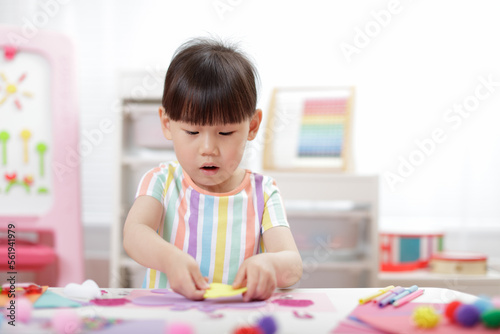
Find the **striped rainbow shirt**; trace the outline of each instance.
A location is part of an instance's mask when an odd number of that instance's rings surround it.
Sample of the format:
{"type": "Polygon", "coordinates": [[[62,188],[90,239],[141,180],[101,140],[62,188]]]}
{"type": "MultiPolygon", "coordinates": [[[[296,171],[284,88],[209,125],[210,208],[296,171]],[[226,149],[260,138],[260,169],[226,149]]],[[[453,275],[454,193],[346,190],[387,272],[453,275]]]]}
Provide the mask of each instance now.
{"type": "MultiPolygon", "coordinates": [[[[198,187],[182,169],[178,162],[171,162],[162,164],[146,173],[140,182],[136,197],[147,195],[158,199],[164,207],[163,222],[157,231],[164,239],[195,258],[199,265],[202,275],[209,278],[209,282],[232,284],[239,268],[244,260],[263,251],[264,247],[261,237],[266,230],[275,226],[289,226],[279,191],[273,179],[269,177],[247,171],[243,181],[239,187],[230,193],[220,194],[209,192],[198,187]]],[[[148,268],[142,288],[168,288],[167,276],[162,272],[148,268]]]]}

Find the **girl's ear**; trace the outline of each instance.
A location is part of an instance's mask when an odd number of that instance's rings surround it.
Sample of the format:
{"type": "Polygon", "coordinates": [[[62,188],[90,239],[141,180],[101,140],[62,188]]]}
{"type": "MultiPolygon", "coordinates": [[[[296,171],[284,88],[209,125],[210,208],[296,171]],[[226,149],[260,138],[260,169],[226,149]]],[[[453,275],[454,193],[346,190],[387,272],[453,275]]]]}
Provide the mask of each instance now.
{"type": "Polygon", "coordinates": [[[159,109],[159,116],[160,118],[162,131],[165,138],[169,140],[172,140],[172,135],[170,129],[170,120],[165,111],[164,107],[162,105],[159,109]]]}
{"type": "Polygon", "coordinates": [[[251,140],[255,139],[256,136],[258,132],[262,119],[262,110],[258,108],[250,121],[249,133],[248,134],[247,140],[251,141],[251,140]]]}

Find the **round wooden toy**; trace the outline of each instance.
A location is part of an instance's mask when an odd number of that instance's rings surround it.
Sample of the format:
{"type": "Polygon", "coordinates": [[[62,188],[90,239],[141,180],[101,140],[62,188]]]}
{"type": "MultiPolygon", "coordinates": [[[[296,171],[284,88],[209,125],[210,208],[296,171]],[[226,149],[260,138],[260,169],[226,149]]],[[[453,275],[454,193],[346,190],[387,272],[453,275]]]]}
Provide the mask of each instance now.
{"type": "Polygon", "coordinates": [[[435,273],[450,274],[481,275],[485,275],[487,272],[487,256],[481,253],[455,252],[448,251],[434,254],[431,258],[430,265],[431,271],[435,273]]]}

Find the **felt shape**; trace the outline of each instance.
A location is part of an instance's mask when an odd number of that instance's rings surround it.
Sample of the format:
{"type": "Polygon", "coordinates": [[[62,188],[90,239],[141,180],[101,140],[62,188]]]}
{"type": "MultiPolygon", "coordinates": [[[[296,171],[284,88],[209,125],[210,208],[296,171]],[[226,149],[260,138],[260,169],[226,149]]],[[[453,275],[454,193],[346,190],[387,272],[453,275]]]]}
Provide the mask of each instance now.
{"type": "Polygon", "coordinates": [[[172,292],[170,289],[154,289],[150,291],[153,293],[162,294],[164,294],[172,292]]]}
{"type": "Polygon", "coordinates": [[[47,291],[33,304],[34,308],[52,308],[75,307],[79,307],[82,305],[77,302],[64,297],[51,291],[47,291]]]}
{"type": "Polygon", "coordinates": [[[219,283],[211,283],[209,289],[207,289],[203,297],[207,299],[214,298],[229,297],[239,295],[247,291],[246,287],[235,289],[230,285],[219,283]]]}
{"type": "Polygon", "coordinates": [[[314,304],[315,303],[311,300],[301,299],[276,299],[271,302],[281,306],[296,307],[306,307],[314,304]]]}
{"type": "Polygon", "coordinates": [[[101,306],[120,306],[130,302],[128,299],[124,298],[104,298],[102,299],[92,299],[90,302],[90,304],[101,306]]]}
{"type": "Polygon", "coordinates": [[[302,319],[310,319],[314,318],[311,314],[304,312],[303,314],[298,312],[298,311],[295,310],[291,313],[293,314],[295,318],[302,319]]]}
{"type": "Polygon", "coordinates": [[[85,281],[81,284],[71,283],[67,284],[64,289],[64,293],[67,297],[71,298],[86,299],[92,299],[101,297],[101,293],[100,289],[95,281],[90,279],[85,281]]]}
{"type": "Polygon", "coordinates": [[[132,304],[143,306],[171,306],[171,310],[181,311],[191,309],[197,309],[206,312],[212,312],[217,310],[226,308],[243,309],[256,308],[266,306],[266,301],[243,302],[241,297],[230,297],[223,299],[208,299],[200,301],[195,301],[188,299],[181,295],[173,292],[172,293],[153,295],[146,295],[132,299],[132,304]]]}
{"type": "MultiPolygon", "coordinates": [[[[16,296],[22,295],[25,299],[26,298],[33,304],[43,295],[48,288],[48,286],[42,286],[40,289],[42,290],[36,292],[22,288],[18,287],[23,285],[21,282],[16,289],[15,292],[16,296]]],[[[2,288],[4,289],[0,295],[0,307],[4,307],[8,304],[10,299],[8,295],[9,288],[2,288]]],[[[29,283],[28,285],[25,287],[29,287],[29,283]]]]}

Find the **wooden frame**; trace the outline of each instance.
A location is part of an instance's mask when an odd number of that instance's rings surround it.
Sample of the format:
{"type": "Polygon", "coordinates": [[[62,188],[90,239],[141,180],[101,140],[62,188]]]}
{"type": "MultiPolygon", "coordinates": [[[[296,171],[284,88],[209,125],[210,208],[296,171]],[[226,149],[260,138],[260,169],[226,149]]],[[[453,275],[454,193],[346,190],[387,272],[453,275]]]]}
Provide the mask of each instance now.
{"type": "Polygon", "coordinates": [[[270,104],[268,119],[265,132],[263,165],[266,170],[315,171],[345,172],[353,169],[351,149],[352,114],[354,99],[354,87],[321,87],[319,88],[276,88],[273,92],[270,104]]]}

